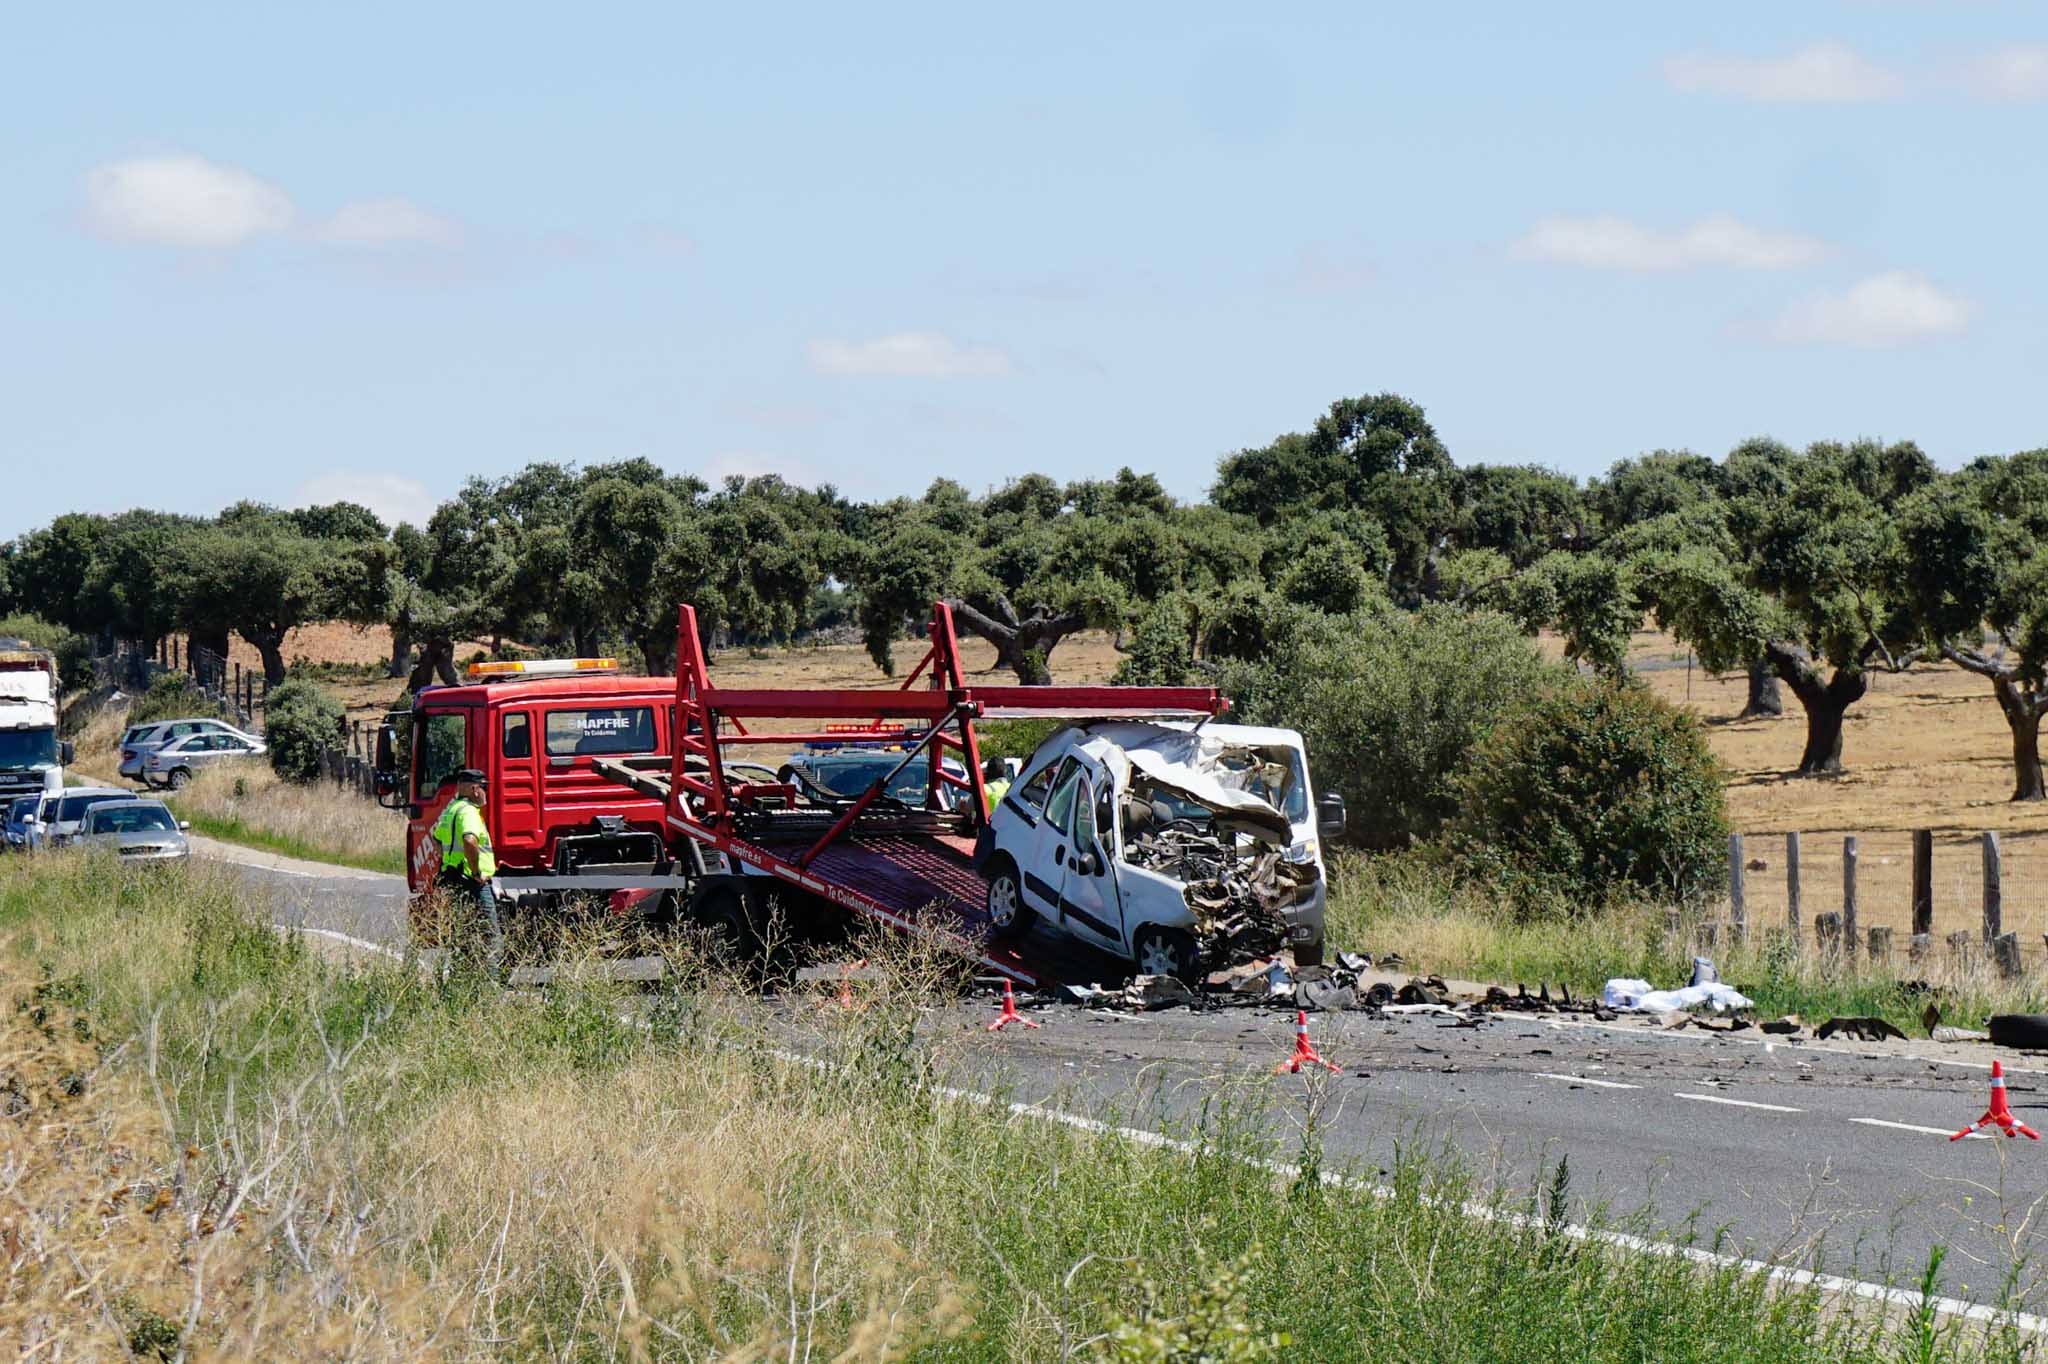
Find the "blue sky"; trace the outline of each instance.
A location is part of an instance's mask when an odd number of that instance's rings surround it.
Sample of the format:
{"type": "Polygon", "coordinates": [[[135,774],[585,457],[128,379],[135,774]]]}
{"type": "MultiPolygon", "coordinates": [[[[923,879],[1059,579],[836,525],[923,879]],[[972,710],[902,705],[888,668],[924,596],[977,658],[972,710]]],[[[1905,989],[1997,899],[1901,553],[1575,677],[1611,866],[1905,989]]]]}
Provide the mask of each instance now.
{"type": "Polygon", "coordinates": [[[1942,463],[2047,443],[2048,279],[2041,240],[2048,207],[2048,10],[2031,4],[1845,3],[1468,7],[1296,4],[1265,18],[1229,5],[790,7],[472,4],[34,6],[9,16],[0,93],[0,248],[11,265],[0,299],[0,537],[73,509],[210,511],[244,496],[285,504],[345,495],[420,520],[468,474],[639,456],[705,476],[773,471],[866,498],[915,491],[942,474],[980,490],[1032,469],[1071,479],[1133,465],[1199,497],[1223,453],[1306,425],[1335,397],[1392,389],[1423,403],[1458,462],[1536,462],[1582,476],[1659,445],[1719,453],[1744,436],[1916,438],[1942,463]]]}

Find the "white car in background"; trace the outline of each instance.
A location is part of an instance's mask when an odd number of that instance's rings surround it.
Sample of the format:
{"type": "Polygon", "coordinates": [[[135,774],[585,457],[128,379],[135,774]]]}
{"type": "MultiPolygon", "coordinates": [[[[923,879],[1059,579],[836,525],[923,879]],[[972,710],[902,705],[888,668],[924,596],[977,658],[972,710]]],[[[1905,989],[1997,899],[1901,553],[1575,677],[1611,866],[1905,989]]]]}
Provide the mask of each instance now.
{"type": "Polygon", "coordinates": [[[117,771],[120,776],[137,780],[143,779],[148,755],[166,745],[195,734],[225,734],[260,745],[261,738],[216,719],[200,717],[156,721],[129,727],[120,743],[121,760],[117,771]]]}
{"type": "Polygon", "coordinates": [[[167,786],[174,790],[183,788],[197,771],[224,761],[260,755],[267,753],[267,747],[261,739],[230,730],[210,731],[189,734],[149,751],[143,760],[141,778],[147,787],[167,786]]]}

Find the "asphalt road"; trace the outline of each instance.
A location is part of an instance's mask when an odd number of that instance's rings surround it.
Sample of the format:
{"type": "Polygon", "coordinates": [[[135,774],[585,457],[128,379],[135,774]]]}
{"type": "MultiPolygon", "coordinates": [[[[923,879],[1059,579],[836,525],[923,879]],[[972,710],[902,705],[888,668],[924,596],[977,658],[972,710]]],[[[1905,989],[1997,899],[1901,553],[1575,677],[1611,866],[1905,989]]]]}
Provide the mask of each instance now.
{"type": "MultiPolygon", "coordinates": [[[[1947,1139],[1948,1133],[1979,1116],[1988,1100],[1988,1048],[1922,1046],[1916,1055],[1741,1035],[1677,1033],[1505,1014],[1469,1029],[1429,1014],[1377,1021],[1355,1013],[1312,1017],[1315,1042],[1343,1071],[1316,1083],[1271,1072],[1291,1047],[1292,1014],[1262,1008],[1107,1015],[1065,1005],[1030,1011],[1042,1028],[985,1032],[994,1007],[978,1003],[936,1014],[928,1026],[942,1062],[958,1084],[1122,1125],[1184,1132],[1221,1093],[1251,1099],[1277,1140],[1276,1158],[1293,1158],[1315,1093],[1326,1166],[1374,1179],[1391,1169],[1397,1148],[1452,1148],[1487,1185],[1526,1193],[1568,1155],[1576,1218],[1642,1218],[1635,1226],[1732,1254],[1778,1259],[1865,1280],[1916,1283],[1932,1245],[1948,1246],[1944,1293],[1991,1302],[2017,1262],[2023,1306],[2048,1309],[2048,1276],[2027,1263],[2048,1251],[2035,1217],[2048,1190],[2048,1143],[1947,1139]]],[[[404,925],[404,886],[400,877],[311,866],[223,845],[203,845],[200,854],[226,861],[271,907],[272,920],[340,940],[395,946],[404,925]]],[[[2022,1119],[2048,1131],[2048,1069],[2009,1055],[2012,1106],[2022,1119]]]]}

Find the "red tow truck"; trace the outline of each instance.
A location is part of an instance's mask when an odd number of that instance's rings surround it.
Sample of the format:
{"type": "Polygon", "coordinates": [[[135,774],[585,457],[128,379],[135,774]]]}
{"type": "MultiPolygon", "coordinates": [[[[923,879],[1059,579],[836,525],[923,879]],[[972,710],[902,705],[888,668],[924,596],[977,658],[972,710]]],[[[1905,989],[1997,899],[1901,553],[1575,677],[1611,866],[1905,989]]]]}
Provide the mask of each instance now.
{"type": "Polygon", "coordinates": [[[774,910],[796,934],[844,924],[849,914],[927,938],[1021,984],[1067,975],[1072,944],[997,941],[988,926],[985,884],[973,867],[973,850],[988,818],[975,722],[995,718],[1210,720],[1228,707],[1220,692],[1206,688],[976,686],[966,679],[950,609],[940,602],[927,627],[928,651],[895,689],[727,689],[714,685],[690,605],[680,607],[675,678],[623,677],[607,659],[475,665],[463,686],[425,688],[380,730],[376,764],[380,800],[407,810],[409,886],[418,893],[432,883],[437,849],[428,830],[453,792],[453,773],[468,766],[485,772],[501,903],[547,912],[569,894],[594,893],[706,924],[738,947],[758,947],[774,910]],[[900,737],[901,760],[857,798],[838,798],[757,759],[809,744],[842,742],[865,726],[900,737]],[[923,772],[923,804],[903,798],[904,776],[923,772]]]}

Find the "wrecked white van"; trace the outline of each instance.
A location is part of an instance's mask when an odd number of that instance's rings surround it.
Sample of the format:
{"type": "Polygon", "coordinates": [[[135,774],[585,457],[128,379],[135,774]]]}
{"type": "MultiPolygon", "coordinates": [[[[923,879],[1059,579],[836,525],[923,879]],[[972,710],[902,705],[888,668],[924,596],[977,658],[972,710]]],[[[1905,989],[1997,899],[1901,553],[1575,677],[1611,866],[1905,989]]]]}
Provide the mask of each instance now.
{"type": "Polygon", "coordinates": [[[1133,961],[1139,971],[1194,980],[1202,970],[1292,947],[1299,962],[1315,963],[1322,953],[1326,886],[1321,841],[1343,831],[1344,805],[1334,793],[1315,799],[1301,737],[1291,729],[1117,721],[1068,728],[1034,752],[993,813],[977,844],[974,863],[988,883],[987,910],[996,933],[1018,935],[1037,922],[1133,961]]]}

